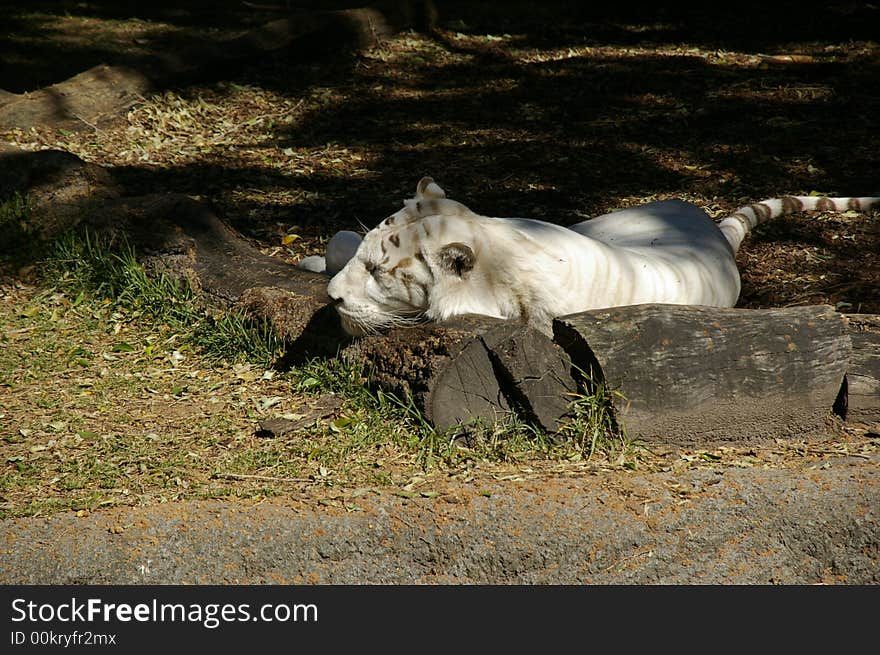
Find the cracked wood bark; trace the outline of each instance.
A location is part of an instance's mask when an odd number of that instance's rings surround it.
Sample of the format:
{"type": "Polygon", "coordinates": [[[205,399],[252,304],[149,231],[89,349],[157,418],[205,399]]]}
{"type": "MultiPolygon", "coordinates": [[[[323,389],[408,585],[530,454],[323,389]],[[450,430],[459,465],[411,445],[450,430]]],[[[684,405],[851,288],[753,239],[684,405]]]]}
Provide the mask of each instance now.
{"type": "Polygon", "coordinates": [[[25,129],[38,126],[71,129],[94,129],[104,127],[150,93],[168,86],[192,81],[237,62],[296,47],[302,52],[340,52],[368,47],[399,31],[407,29],[430,29],[436,20],[436,10],[430,0],[381,0],[365,7],[327,11],[304,11],[287,18],[273,21],[226,41],[202,41],[177,45],[140,62],[137,69],[122,65],[100,65],[53,85],[24,94],[0,93],[0,129],[25,129]]]}
{"type": "Polygon", "coordinates": [[[566,350],[575,364],[624,396],[615,400],[615,409],[628,434],[646,441],[689,447],[775,437],[804,437],[823,429],[838,396],[852,349],[845,318],[826,305],[762,310],[663,305],[641,305],[586,312],[554,320],[554,340],[566,350]]]}
{"type": "Polygon", "coordinates": [[[445,323],[394,329],[384,334],[362,337],[345,349],[341,355],[349,361],[361,364],[370,371],[374,383],[402,399],[410,398],[421,413],[436,429],[443,430],[478,419],[493,421],[515,414],[527,422],[554,433],[566,416],[570,394],[576,389],[567,357],[549,338],[522,324],[479,316],[467,316],[445,323]]]}
{"type": "Polygon", "coordinates": [[[874,426],[880,426],[880,315],[848,314],[847,318],[849,323],[848,330],[852,343],[852,353],[846,375],[845,394],[840,407],[841,413],[847,421],[859,422],[874,426]]]}

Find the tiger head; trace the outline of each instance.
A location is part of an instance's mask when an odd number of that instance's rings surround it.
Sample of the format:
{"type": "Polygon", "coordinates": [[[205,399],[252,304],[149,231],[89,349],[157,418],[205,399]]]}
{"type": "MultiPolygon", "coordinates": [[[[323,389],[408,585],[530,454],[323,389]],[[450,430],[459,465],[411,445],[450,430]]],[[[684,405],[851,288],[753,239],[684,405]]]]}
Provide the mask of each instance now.
{"type": "Polygon", "coordinates": [[[354,255],[329,283],[328,294],[334,300],[344,329],[353,336],[375,333],[390,327],[413,324],[429,320],[442,320],[465,313],[493,314],[485,299],[491,283],[485,273],[493,268],[482,264],[487,255],[485,245],[490,242],[481,236],[481,217],[460,203],[446,198],[445,192],[427,176],[419,182],[414,198],[404,201],[404,207],[367,233],[354,255]]]}

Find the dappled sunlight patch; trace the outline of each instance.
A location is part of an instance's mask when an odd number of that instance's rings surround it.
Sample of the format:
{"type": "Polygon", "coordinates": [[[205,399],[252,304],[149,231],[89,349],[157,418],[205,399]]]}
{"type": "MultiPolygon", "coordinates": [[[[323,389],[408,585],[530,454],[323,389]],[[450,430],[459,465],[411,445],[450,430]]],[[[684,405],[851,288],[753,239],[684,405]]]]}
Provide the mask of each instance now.
{"type": "MultiPolygon", "coordinates": [[[[3,131],[2,141],[29,150],[59,148],[114,170],[131,194],[171,190],[202,197],[266,253],[290,261],[322,251],[335,230],[371,226],[392,212],[421,175],[441,176],[458,197],[478,198],[479,210],[495,215],[523,215],[569,224],[609,211],[670,197],[693,201],[716,218],[760,197],[783,193],[840,192],[862,185],[876,152],[869,136],[874,97],[864,92],[879,46],[869,41],[777,43],[767,55],[694,38],[671,40],[675,22],[620,20],[600,34],[548,23],[544,7],[536,8],[525,25],[479,26],[449,19],[432,35],[404,32],[345,61],[266,60],[229,74],[230,81],[204,82],[142,98],[119,124],[76,132],[43,129],[3,131]]],[[[283,373],[270,368],[278,347],[237,320],[191,311],[190,298],[131,274],[133,303],[118,303],[106,270],[92,281],[106,288],[84,292],[85,269],[33,286],[44,272],[34,265],[20,269],[3,259],[3,273],[17,278],[0,286],[0,514],[17,516],[197,498],[263,499],[271,497],[351,511],[359,498],[388,494],[417,498],[447,497],[447,484],[536,483],[547,477],[605,476],[634,470],[672,473],[689,468],[819,466],[838,458],[876,457],[877,437],[857,431],[817,444],[657,454],[619,441],[602,450],[590,439],[562,445],[515,425],[471,430],[471,435],[434,433],[406,402],[367,392],[367,376],[322,362],[283,373]],[[291,429],[276,433],[260,429],[268,420],[291,429]]],[[[875,214],[795,216],[760,228],[740,250],[744,308],[826,303],[846,312],[877,312],[880,263],[875,214]]],[[[105,51],[140,56],[167,24],[95,18],[90,29],[102,29],[105,51]]],[[[92,34],[76,16],[49,18],[65,48],[92,34]]],[[[17,43],[38,35],[14,34],[17,43]]]]}
{"type": "Polygon", "coordinates": [[[332,360],[316,361],[285,373],[248,362],[235,364],[205,358],[196,347],[185,347],[186,334],[154,320],[148,312],[130,316],[125,307],[81,291],[73,297],[56,287],[44,288],[19,284],[3,285],[0,312],[4,348],[0,354],[0,380],[6,400],[1,419],[9,429],[1,440],[4,474],[0,493],[0,511],[4,516],[37,515],[69,509],[87,511],[114,505],[145,505],[189,498],[294,496],[327,503],[356,496],[358,488],[428,497],[445,481],[524,480],[563,469],[580,470],[583,460],[572,448],[555,445],[525,426],[501,425],[472,430],[464,442],[459,434],[436,434],[407,402],[369,389],[366,373],[332,360]],[[269,420],[292,422],[296,428],[276,436],[261,436],[259,426],[269,420]]]}

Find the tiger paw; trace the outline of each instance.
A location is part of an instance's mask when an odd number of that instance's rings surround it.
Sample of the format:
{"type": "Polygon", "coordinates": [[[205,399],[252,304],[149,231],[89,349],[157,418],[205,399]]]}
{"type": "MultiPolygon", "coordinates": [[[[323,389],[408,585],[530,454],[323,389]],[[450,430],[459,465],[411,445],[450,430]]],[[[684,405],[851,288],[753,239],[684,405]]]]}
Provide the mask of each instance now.
{"type": "Polygon", "coordinates": [[[296,264],[297,268],[311,272],[318,273],[325,273],[326,269],[326,261],[324,256],[316,255],[312,255],[304,258],[296,264]]]}
{"type": "Polygon", "coordinates": [[[332,277],[341,270],[354,255],[360,245],[362,238],[359,234],[346,230],[335,233],[328,243],[325,256],[316,255],[305,257],[296,264],[298,268],[312,272],[325,274],[332,277]]]}
{"type": "Polygon", "coordinates": [[[338,232],[332,237],[328,243],[326,255],[326,266],[325,270],[326,274],[332,276],[339,272],[355,254],[362,241],[361,235],[352,231],[344,230],[338,232]]]}

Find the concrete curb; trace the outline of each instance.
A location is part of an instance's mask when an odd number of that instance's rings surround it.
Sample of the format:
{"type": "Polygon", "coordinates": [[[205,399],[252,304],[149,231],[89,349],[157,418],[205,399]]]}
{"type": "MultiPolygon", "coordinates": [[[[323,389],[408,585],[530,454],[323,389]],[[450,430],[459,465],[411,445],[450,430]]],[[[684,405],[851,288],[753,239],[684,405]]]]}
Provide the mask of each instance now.
{"type": "Polygon", "coordinates": [[[319,507],[303,511],[280,500],[255,504],[208,501],[105,510],[80,519],[70,513],[43,519],[12,519],[1,522],[0,582],[10,584],[313,584],[496,583],[507,584],[801,584],[824,583],[867,584],[880,582],[880,455],[869,459],[848,457],[829,460],[814,469],[704,469],[676,473],[617,472],[526,482],[451,485],[439,497],[406,499],[385,494],[358,497],[347,509],[319,507]]]}

